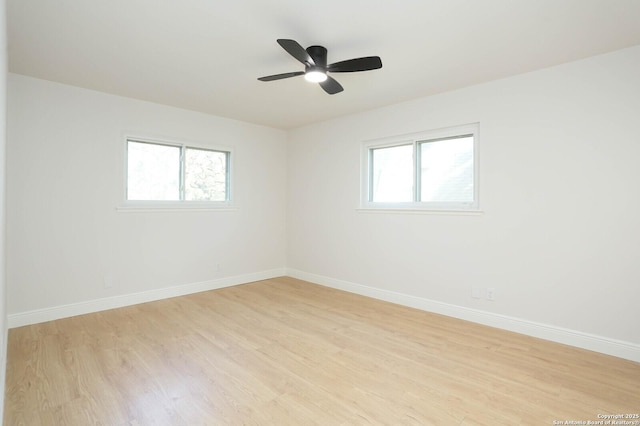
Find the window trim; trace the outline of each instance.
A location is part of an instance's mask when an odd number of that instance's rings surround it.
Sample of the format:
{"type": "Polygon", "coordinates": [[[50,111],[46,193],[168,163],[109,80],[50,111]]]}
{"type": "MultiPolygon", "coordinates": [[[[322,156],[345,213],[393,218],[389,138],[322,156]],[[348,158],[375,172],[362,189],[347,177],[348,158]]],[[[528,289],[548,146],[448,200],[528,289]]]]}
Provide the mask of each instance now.
{"type": "Polygon", "coordinates": [[[376,139],[362,142],[361,157],[361,194],[359,211],[402,212],[421,213],[425,212],[448,213],[479,212],[479,122],[462,125],[376,139]],[[473,135],[473,157],[474,201],[470,203],[456,202],[430,202],[416,201],[420,188],[420,177],[419,172],[420,162],[419,147],[422,143],[465,136],[466,135],[473,135]],[[372,181],[373,168],[372,163],[374,149],[394,147],[404,145],[412,145],[414,150],[413,167],[413,202],[377,202],[371,201],[373,188],[372,181]]]}
{"type": "Polygon", "coordinates": [[[125,135],[123,146],[123,180],[121,198],[122,202],[117,206],[116,211],[154,211],[158,210],[167,211],[182,211],[187,210],[204,211],[208,210],[225,211],[235,211],[233,192],[234,152],[233,147],[218,145],[209,145],[187,141],[180,141],[132,135],[125,135]],[[135,142],[176,147],[180,148],[180,194],[184,197],[184,184],[185,172],[184,157],[186,149],[193,149],[227,153],[226,200],[217,201],[203,200],[127,200],[128,180],[128,145],[130,141],[135,142]]]}

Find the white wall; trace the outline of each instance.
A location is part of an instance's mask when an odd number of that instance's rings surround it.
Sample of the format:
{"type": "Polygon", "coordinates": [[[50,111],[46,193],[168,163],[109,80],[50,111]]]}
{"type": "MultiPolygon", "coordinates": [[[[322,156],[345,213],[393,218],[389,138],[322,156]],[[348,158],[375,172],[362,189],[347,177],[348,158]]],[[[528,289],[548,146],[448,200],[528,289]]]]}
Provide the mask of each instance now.
{"type": "MultiPolygon", "coordinates": [[[[204,282],[223,282],[226,277],[253,277],[271,271],[283,271],[285,264],[285,224],[286,132],[178,109],[110,95],[17,75],[9,74],[7,210],[7,257],[9,316],[125,295],[204,282]],[[115,211],[124,196],[124,137],[126,133],[202,144],[220,144],[234,148],[234,194],[237,211],[128,212],[115,211]],[[112,289],[104,289],[104,276],[114,280],[112,289]]],[[[64,315],[73,311],[63,310],[57,314],[64,315]]]]}
{"type": "Polygon", "coordinates": [[[7,92],[6,88],[7,82],[7,49],[6,26],[6,0],[0,0],[0,419],[3,418],[5,379],[7,345],[6,296],[5,259],[5,174],[6,161],[5,159],[6,141],[6,104],[7,92]]]}
{"type": "Polygon", "coordinates": [[[640,179],[640,46],[597,57],[297,129],[290,133],[288,148],[288,265],[292,274],[370,294],[402,295],[398,300],[415,298],[493,314],[536,324],[632,343],[635,350],[640,349],[640,202],[638,186],[640,179]],[[482,216],[380,214],[358,212],[361,141],[473,122],[480,122],[480,205],[482,216]],[[471,298],[471,286],[496,288],[496,302],[471,298]]]}

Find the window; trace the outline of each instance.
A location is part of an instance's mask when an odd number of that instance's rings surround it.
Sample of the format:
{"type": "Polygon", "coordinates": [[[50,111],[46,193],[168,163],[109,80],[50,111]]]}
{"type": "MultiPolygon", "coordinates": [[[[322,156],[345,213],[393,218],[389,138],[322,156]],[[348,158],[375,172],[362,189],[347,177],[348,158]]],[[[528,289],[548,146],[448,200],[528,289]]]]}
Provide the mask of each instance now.
{"type": "Polygon", "coordinates": [[[362,205],[366,208],[398,208],[436,210],[474,210],[478,208],[477,163],[478,125],[474,124],[367,142],[363,146],[363,194],[362,205]]]}
{"type": "Polygon", "coordinates": [[[204,202],[228,202],[230,198],[229,190],[230,164],[230,151],[199,148],[182,145],[133,139],[127,139],[127,162],[126,197],[127,201],[204,202]]]}

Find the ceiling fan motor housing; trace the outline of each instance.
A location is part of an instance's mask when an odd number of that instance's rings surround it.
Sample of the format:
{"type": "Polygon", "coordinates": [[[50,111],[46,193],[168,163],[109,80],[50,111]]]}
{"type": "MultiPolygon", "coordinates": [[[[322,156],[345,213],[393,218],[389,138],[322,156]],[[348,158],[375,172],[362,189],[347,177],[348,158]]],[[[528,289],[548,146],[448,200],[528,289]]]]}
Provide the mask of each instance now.
{"type": "MultiPolygon", "coordinates": [[[[315,64],[315,67],[325,70],[327,65],[327,49],[322,46],[309,46],[306,50],[309,55],[313,60],[315,64]]],[[[308,64],[312,66],[314,64],[308,64]]]]}

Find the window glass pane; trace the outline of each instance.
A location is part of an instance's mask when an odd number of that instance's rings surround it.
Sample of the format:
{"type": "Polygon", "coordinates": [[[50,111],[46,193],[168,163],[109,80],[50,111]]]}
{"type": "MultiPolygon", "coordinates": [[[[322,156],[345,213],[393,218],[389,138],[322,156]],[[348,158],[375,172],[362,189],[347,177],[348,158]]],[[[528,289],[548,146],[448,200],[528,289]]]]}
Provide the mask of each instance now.
{"type": "Polygon", "coordinates": [[[180,168],[180,147],[128,141],[128,150],[127,200],[179,200],[180,168]]]}
{"type": "Polygon", "coordinates": [[[413,145],[402,145],[397,146],[373,149],[371,151],[371,169],[372,173],[371,178],[371,190],[370,199],[374,202],[413,202],[413,145]]]}
{"type": "Polygon", "coordinates": [[[187,148],[185,155],[185,200],[218,201],[223,201],[227,200],[227,157],[228,153],[224,152],[187,148]]]}
{"type": "Polygon", "coordinates": [[[423,142],[419,143],[420,151],[421,174],[420,183],[420,201],[427,202],[474,202],[473,135],[455,138],[423,142]]]}

